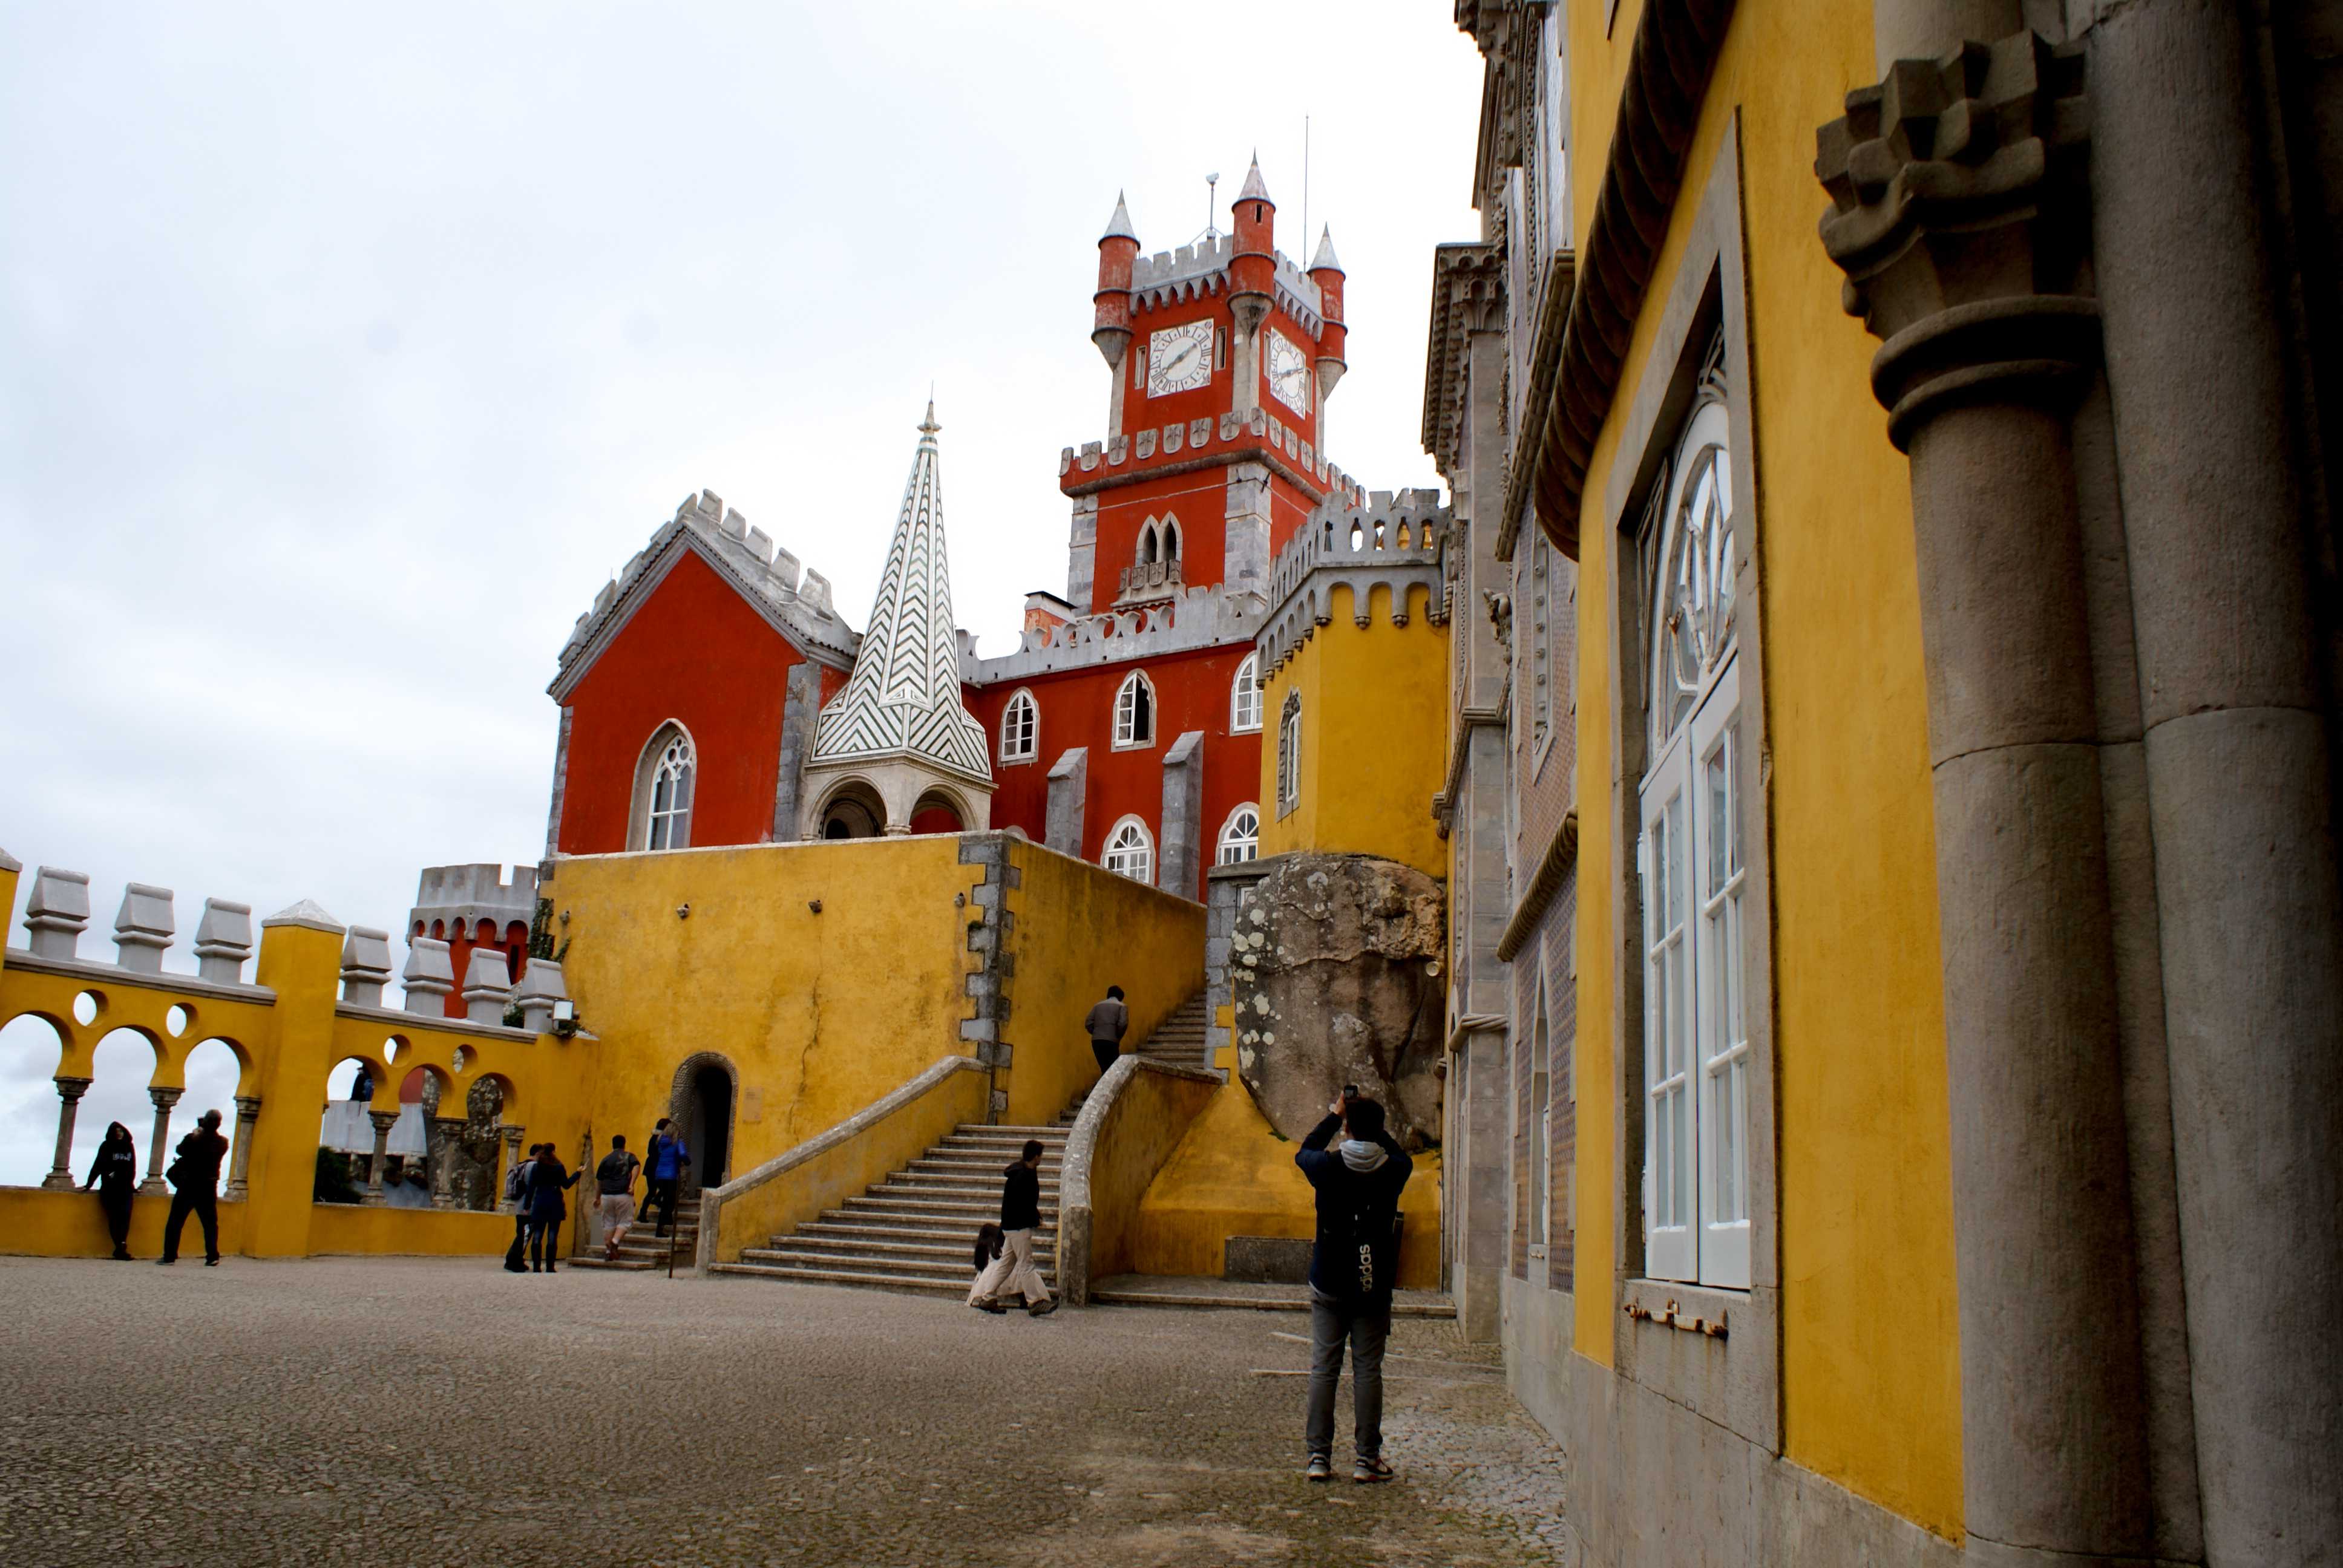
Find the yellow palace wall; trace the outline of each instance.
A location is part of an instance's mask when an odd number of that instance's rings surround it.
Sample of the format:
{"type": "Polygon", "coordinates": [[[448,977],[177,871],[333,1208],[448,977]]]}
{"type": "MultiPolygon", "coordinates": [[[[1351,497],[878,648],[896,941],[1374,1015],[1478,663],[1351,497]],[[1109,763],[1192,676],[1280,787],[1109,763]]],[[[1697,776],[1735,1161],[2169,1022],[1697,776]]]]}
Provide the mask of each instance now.
{"type": "Polygon", "coordinates": [[[1444,879],[1447,858],[1431,813],[1431,799],[1443,784],[1447,633],[1430,618],[1424,589],[1412,587],[1405,627],[1392,626],[1389,588],[1371,590],[1368,626],[1358,628],[1353,591],[1338,584],[1330,594],[1330,624],[1321,627],[1263,682],[1262,821],[1259,853],[1263,858],[1301,849],[1370,854],[1397,860],[1444,879]],[[1280,818],[1276,795],[1278,725],[1288,690],[1300,692],[1302,733],[1298,800],[1292,811],[1280,818]]]}
{"type": "MultiPolygon", "coordinates": [[[[1614,542],[1598,510],[1619,457],[1620,418],[1652,354],[1657,317],[1684,258],[1690,219],[1737,116],[1755,463],[1772,875],[1782,1297],[1782,1415],[1786,1457],[1940,1534],[1960,1536],[1961,1462],[1946,1067],[1925,699],[1907,472],[1865,379],[1875,345],[1840,307],[1840,284],[1815,234],[1825,198],[1812,172],[1815,127],[1841,115],[1846,90],[1875,80],[1870,0],[1745,0],[1736,7],[1686,162],[1686,180],[1585,485],[1578,655],[1581,779],[1615,781],[1616,634],[1606,593],[1614,542]]],[[[1610,881],[1634,860],[1600,803],[1580,816],[1576,1354],[1608,1365],[1614,1346],[1617,1053],[1640,1042],[1614,1039],[1617,931],[1610,881]]],[[[1641,5],[1570,0],[1575,232],[1591,223],[1641,5]]]]}

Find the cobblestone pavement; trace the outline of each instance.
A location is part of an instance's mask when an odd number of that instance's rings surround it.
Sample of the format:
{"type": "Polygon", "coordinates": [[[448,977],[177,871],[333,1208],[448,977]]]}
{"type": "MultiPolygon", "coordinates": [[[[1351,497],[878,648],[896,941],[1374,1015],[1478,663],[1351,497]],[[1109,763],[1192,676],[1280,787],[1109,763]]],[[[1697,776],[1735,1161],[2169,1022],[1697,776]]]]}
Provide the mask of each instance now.
{"type": "Polygon", "coordinates": [[[492,1261],[348,1260],[176,1267],[3,1259],[0,1273],[0,1535],[15,1564],[195,1564],[793,1565],[1145,1568],[1178,1564],[1505,1565],[1556,1562],[1560,1459],[1507,1394],[1492,1360],[1443,1322],[1399,1322],[1387,1365],[1387,1445],[1401,1479],[1393,1486],[1312,1485],[1299,1478],[1303,1319],[1289,1314],[1122,1308],[988,1318],[951,1302],[820,1287],[568,1271],[554,1278],[505,1275],[492,1261]]]}

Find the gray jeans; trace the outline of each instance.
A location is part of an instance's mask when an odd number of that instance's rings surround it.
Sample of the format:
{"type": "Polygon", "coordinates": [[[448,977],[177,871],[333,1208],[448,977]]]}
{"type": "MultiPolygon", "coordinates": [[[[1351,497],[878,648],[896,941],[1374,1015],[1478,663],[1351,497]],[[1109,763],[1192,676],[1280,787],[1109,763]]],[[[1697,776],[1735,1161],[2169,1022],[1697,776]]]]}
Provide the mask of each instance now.
{"type": "Polygon", "coordinates": [[[1308,1392],[1306,1439],[1310,1454],[1332,1456],[1336,1392],[1346,1340],[1352,1354],[1354,1415],[1354,1453],[1361,1458],[1377,1458],[1382,1452],[1383,1361],[1390,1328],[1389,1302],[1371,1311],[1358,1302],[1345,1302],[1312,1292],[1312,1362],[1308,1392]]]}

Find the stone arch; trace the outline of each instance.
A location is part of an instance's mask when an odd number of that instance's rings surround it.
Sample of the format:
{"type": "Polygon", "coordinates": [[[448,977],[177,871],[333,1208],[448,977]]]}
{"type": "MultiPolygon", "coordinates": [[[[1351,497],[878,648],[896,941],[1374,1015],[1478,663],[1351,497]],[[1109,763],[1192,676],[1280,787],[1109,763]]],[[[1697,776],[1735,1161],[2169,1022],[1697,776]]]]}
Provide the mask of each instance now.
{"type": "Polygon", "coordinates": [[[823,839],[871,838],[882,835],[888,830],[890,820],[885,799],[876,785],[859,776],[850,776],[838,781],[824,797],[816,813],[817,837],[823,839]]]}
{"type": "Polygon", "coordinates": [[[684,1175],[680,1190],[692,1192],[711,1182],[719,1183],[733,1173],[732,1144],[739,1095],[739,1073],[732,1060],[719,1051],[701,1051],[686,1058],[679,1066],[674,1077],[668,1115],[682,1133],[692,1161],[684,1175]]]}
{"type": "Polygon", "coordinates": [[[916,800],[909,819],[912,834],[958,832],[964,830],[970,819],[967,804],[956,792],[939,784],[927,789],[916,800]],[[945,817],[951,819],[947,824],[939,819],[945,817]]]}

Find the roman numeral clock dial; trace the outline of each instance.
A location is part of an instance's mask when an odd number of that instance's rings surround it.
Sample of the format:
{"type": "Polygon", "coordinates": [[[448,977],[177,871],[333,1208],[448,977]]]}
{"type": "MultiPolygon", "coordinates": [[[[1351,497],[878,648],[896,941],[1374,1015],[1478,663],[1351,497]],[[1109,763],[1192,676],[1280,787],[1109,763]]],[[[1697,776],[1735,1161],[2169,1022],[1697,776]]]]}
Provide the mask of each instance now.
{"type": "Polygon", "coordinates": [[[1195,389],[1208,384],[1212,375],[1212,324],[1207,319],[1156,330],[1150,337],[1146,384],[1151,397],[1195,389]]]}
{"type": "Polygon", "coordinates": [[[1270,389],[1278,400],[1298,414],[1309,414],[1312,405],[1311,366],[1302,349],[1282,335],[1273,330],[1268,334],[1267,368],[1270,389]]]}

